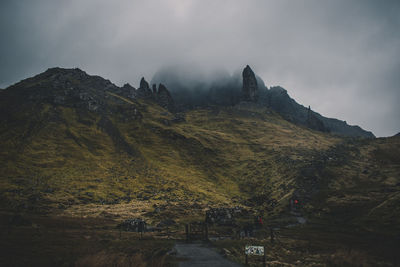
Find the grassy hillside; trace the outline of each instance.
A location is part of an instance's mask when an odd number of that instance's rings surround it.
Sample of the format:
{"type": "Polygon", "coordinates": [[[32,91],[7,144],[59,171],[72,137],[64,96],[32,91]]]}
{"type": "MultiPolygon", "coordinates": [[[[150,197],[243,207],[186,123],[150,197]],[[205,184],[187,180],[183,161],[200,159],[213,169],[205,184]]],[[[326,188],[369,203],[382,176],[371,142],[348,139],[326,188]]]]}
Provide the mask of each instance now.
{"type": "Polygon", "coordinates": [[[387,234],[392,234],[400,231],[399,225],[400,221],[400,211],[399,207],[400,201],[400,137],[391,137],[372,140],[360,140],[348,143],[343,154],[344,161],[339,164],[327,164],[326,168],[324,172],[327,178],[325,184],[324,189],[320,191],[314,200],[314,206],[312,210],[317,216],[336,224],[357,225],[361,227],[365,230],[387,234]],[[316,208],[319,213],[315,213],[316,208]]]}
{"type": "MultiPolygon", "coordinates": [[[[284,227],[293,223],[300,215],[308,222],[301,228],[290,230],[290,246],[302,239],[319,238],[319,246],[328,248],[333,240],[337,250],[342,241],[335,239],[338,233],[358,246],[360,241],[372,246],[374,240],[390,240],[383,248],[390,247],[400,229],[400,138],[350,139],[316,131],[289,122],[273,111],[263,106],[244,102],[234,106],[215,106],[190,110],[179,114],[173,114],[162,108],[152,99],[127,99],[121,89],[98,77],[94,79],[78,70],[60,76],[58,70],[51,70],[36,77],[25,80],[1,93],[0,98],[0,207],[3,214],[40,214],[56,218],[105,218],[113,222],[129,218],[144,217],[152,226],[169,217],[179,223],[204,219],[205,210],[211,207],[225,207],[242,206],[253,214],[262,214],[269,226],[284,227]],[[295,212],[289,209],[289,201],[293,197],[301,202],[295,212]],[[366,235],[371,242],[363,242],[366,235]]],[[[282,257],[283,251],[274,251],[282,257]]],[[[227,245],[240,246],[241,242],[227,245]]]]}
{"type": "Polygon", "coordinates": [[[133,101],[123,98],[124,101],[109,103],[110,109],[120,111],[106,116],[115,133],[103,129],[100,123],[104,116],[91,111],[50,104],[41,104],[34,107],[34,114],[30,111],[13,114],[15,119],[1,125],[1,139],[2,196],[12,208],[61,208],[82,204],[115,204],[141,200],[179,202],[212,205],[232,204],[236,200],[238,205],[242,201],[260,194],[280,201],[295,188],[296,171],[311,154],[326,150],[342,141],[338,138],[292,125],[264,107],[240,105],[233,107],[194,110],[186,113],[184,122],[174,123],[172,115],[151,101],[133,101]],[[141,119],[127,119],[124,113],[132,104],[143,114],[141,119]]]}

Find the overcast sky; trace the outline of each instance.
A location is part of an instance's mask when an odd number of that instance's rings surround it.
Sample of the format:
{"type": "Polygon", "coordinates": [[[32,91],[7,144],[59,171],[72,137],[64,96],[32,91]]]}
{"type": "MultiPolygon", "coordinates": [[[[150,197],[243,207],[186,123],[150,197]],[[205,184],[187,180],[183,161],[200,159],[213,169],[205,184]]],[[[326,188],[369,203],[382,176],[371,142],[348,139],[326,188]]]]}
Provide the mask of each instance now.
{"type": "Polygon", "coordinates": [[[128,82],[136,87],[141,76],[145,76],[149,81],[159,68],[173,64],[195,65],[210,70],[223,68],[231,72],[248,64],[265,82],[267,86],[280,85],[298,102],[326,116],[345,120],[350,124],[357,124],[379,136],[390,136],[400,131],[400,26],[400,1],[334,0],[249,1],[197,0],[123,1],[111,0],[0,0],[0,88],[4,88],[22,79],[39,73],[50,67],[78,67],[91,74],[101,75],[118,85],[128,82]]]}

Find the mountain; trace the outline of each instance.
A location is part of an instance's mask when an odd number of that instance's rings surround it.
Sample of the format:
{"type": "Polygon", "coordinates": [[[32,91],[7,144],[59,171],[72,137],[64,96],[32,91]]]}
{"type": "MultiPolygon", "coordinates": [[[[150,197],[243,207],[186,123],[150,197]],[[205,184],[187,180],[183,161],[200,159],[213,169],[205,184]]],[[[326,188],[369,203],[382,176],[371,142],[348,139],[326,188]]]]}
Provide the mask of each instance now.
{"type": "MultiPolygon", "coordinates": [[[[289,97],[284,89],[275,87],[259,92],[258,98],[254,98],[257,82],[255,75],[248,66],[243,73],[244,82],[238,96],[247,98],[234,105],[216,105],[175,113],[173,94],[162,84],[152,90],[143,77],[138,90],[127,84],[120,88],[109,81],[98,76],[92,76],[79,69],[68,69],[54,68],[36,76],[22,81],[4,90],[1,95],[1,167],[3,171],[3,197],[10,206],[35,208],[36,200],[42,200],[54,208],[53,204],[68,206],[79,203],[117,203],[134,199],[149,198],[179,201],[195,200],[206,203],[230,202],[234,199],[257,199],[262,195],[268,204],[273,200],[285,206],[285,199],[291,194],[298,194],[307,199],[320,190],[314,185],[322,174],[304,174],[304,167],[322,157],[322,165],[312,171],[319,173],[337,146],[342,147],[345,140],[325,132],[325,118],[299,105],[289,97]],[[304,183],[311,183],[309,190],[304,191],[304,183]],[[36,184],[31,184],[31,180],[37,180],[36,184]],[[252,91],[248,94],[248,84],[252,91]]],[[[343,155],[333,155],[338,159],[343,155]]],[[[341,148],[346,155],[347,149],[341,148]]]]}
{"type": "Polygon", "coordinates": [[[179,110],[190,109],[196,107],[206,107],[212,105],[218,105],[231,106],[237,104],[241,101],[252,101],[268,107],[279,113],[285,119],[296,124],[303,125],[322,132],[329,132],[343,136],[373,138],[375,137],[372,132],[364,130],[358,126],[353,126],[349,125],[344,121],[332,118],[327,118],[314,111],[299,104],[289,96],[286,89],[279,86],[275,86],[268,89],[262,79],[254,73],[250,66],[246,66],[242,73],[236,71],[232,76],[225,72],[217,72],[207,75],[196,75],[186,69],[175,67],[161,69],[152,77],[152,82],[165,84],[171,89],[171,93],[179,110]],[[243,87],[248,87],[244,91],[243,87]]]}
{"type": "MultiPolygon", "coordinates": [[[[381,241],[380,248],[391,248],[399,230],[400,140],[398,136],[387,138],[346,138],[326,131],[322,116],[298,104],[281,88],[260,89],[261,82],[255,74],[244,73],[249,82],[240,85],[234,95],[239,101],[216,103],[219,98],[205,94],[203,106],[181,108],[172,86],[164,82],[151,88],[143,77],[137,90],[128,84],[120,88],[102,77],[90,75],[79,69],[52,68],[36,76],[22,81],[2,91],[0,95],[0,214],[32,214],[62,218],[81,218],[108,219],[115,223],[128,218],[143,218],[151,225],[157,225],[166,220],[174,220],[178,231],[186,222],[204,219],[204,212],[211,207],[239,207],[247,210],[249,215],[262,214],[269,225],[290,226],[305,223],[304,228],[296,228],[294,235],[301,233],[307,238],[309,231],[319,229],[324,233],[313,236],[318,242],[329,237],[329,244],[340,233],[355,239],[362,249],[371,244],[359,236],[381,241]],[[302,110],[301,117],[284,115],[290,110],[302,110]],[[281,100],[284,107],[276,105],[281,100]],[[259,91],[255,94],[255,83],[259,91]]],[[[228,84],[237,78],[225,77],[228,84]]],[[[226,87],[222,95],[230,95],[226,87]]]]}

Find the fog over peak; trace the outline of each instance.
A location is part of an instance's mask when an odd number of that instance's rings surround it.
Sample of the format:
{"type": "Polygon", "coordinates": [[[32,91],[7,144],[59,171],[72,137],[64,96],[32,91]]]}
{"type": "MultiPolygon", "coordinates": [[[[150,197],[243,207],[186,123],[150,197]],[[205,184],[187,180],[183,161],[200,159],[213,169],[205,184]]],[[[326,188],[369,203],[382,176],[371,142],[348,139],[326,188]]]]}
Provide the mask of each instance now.
{"type": "Polygon", "coordinates": [[[338,118],[372,131],[378,136],[390,136],[400,131],[400,87],[400,1],[341,0],[333,1],[308,0],[296,1],[183,0],[145,1],[120,0],[115,1],[97,0],[78,1],[24,0],[15,1],[5,0],[0,2],[0,29],[1,33],[0,54],[0,88],[4,88],[22,79],[36,74],[54,66],[67,67],[78,67],[91,74],[101,75],[120,86],[127,82],[137,87],[142,76],[149,81],[165,68],[171,68],[187,79],[202,80],[206,83],[215,80],[215,76],[231,76],[249,64],[268,86],[281,85],[298,102],[326,116],[338,118]]]}

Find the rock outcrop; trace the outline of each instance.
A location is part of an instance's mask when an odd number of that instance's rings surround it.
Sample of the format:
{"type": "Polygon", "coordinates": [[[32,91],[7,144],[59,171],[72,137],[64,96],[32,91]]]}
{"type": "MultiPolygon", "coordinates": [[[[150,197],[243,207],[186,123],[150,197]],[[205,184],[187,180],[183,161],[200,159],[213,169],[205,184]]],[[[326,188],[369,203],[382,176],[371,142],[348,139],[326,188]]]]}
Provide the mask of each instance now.
{"type": "MultiPolygon", "coordinates": [[[[120,112],[120,110],[112,110],[116,105],[109,105],[110,102],[122,104],[129,103],[132,107],[124,108],[123,119],[140,119],[142,116],[136,107],[118,96],[132,99],[139,98],[145,98],[156,102],[161,106],[174,113],[188,109],[199,107],[235,105],[242,101],[263,105],[275,111],[288,121],[305,126],[318,131],[327,132],[344,136],[374,138],[373,133],[364,130],[357,126],[348,125],[345,121],[325,117],[297,103],[284,88],[277,86],[268,89],[260,79],[253,71],[247,65],[242,72],[242,78],[239,71],[231,77],[225,76],[220,79],[215,79],[206,86],[206,83],[197,83],[197,85],[180,83],[179,77],[172,79],[170,75],[164,75],[166,80],[160,84],[158,89],[153,85],[151,89],[148,83],[143,77],[140,82],[140,86],[137,90],[129,84],[119,87],[115,85],[110,81],[98,76],[89,75],[80,69],[51,68],[44,72],[31,78],[26,79],[0,92],[5,102],[19,103],[24,98],[30,103],[42,102],[82,109],[101,114],[105,114],[109,112],[120,112]],[[167,84],[173,91],[169,91],[163,84],[167,84]]],[[[14,111],[10,108],[1,110],[7,115],[14,111]]],[[[158,79],[153,78],[153,82],[158,79]]]]}
{"type": "Polygon", "coordinates": [[[349,125],[344,121],[332,118],[325,117],[299,104],[287,94],[287,90],[279,86],[275,86],[266,91],[264,96],[262,98],[262,102],[268,107],[279,113],[282,117],[291,122],[306,126],[312,129],[324,132],[328,132],[344,136],[357,137],[372,138],[376,137],[371,132],[363,130],[358,126],[349,125]]]}
{"type": "Polygon", "coordinates": [[[167,109],[172,112],[175,110],[175,107],[173,99],[170,93],[166,87],[162,84],[160,82],[158,89],[156,99],[158,104],[163,107],[167,109]]]}
{"type": "Polygon", "coordinates": [[[73,69],[51,68],[46,71],[34,77],[26,79],[12,86],[7,91],[8,98],[15,99],[12,101],[19,101],[18,98],[25,98],[32,102],[45,102],[77,108],[81,108],[100,113],[106,109],[105,105],[107,92],[114,92],[120,89],[117,86],[102,77],[89,75],[85,72],[77,68],[73,69]]]}
{"type": "Polygon", "coordinates": [[[248,64],[243,71],[242,74],[243,79],[242,96],[242,100],[246,101],[257,102],[258,98],[258,89],[257,80],[255,75],[251,68],[250,68],[248,64]]]}
{"type": "Polygon", "coordinates": [[[311,110],[310,106],[309,105],[307,117],[306,126],[314,130],[320,131],[323,132],[329,132],[329,129],[326,128],[322,120],[319,119],[311,110]]]}
{"type": "Polygon", "coordinates": [[[136,94],[136,89],[133,87],[128,83],[127,83],[122,86],[124,87],[121,87],[121,95],[126,97],[134,99],[135,98],[137,93],[136,94]]]}
{"type": "Polygon", "coordinates": [[[138,97],[145,98],[149,98],[153,96],[152,91],[150,90],[148,82],[142,77],[140,82],[140,86],[137,90],[136,92],[138,97]]]}

